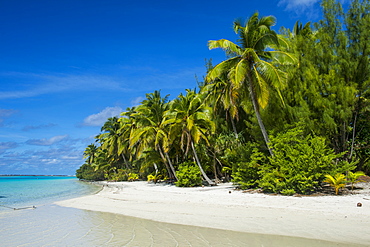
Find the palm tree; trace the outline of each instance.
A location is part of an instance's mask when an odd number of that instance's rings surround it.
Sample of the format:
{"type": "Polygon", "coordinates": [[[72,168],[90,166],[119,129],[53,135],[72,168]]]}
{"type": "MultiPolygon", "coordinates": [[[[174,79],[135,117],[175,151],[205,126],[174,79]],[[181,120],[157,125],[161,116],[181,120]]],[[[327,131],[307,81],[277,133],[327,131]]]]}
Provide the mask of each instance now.
{"type": "Polygon", "coordinates": [[[108,154],[108,150],[99,147],[95,157],[94,161],[91,165],[94,169],[94,171],[98,171],[99,170],[104,172],[104,174],[105,178],[109,178],[109,174],[111,170],[115,171],[115,167],[112,167],[112,162],[111,158],[108,154]]]}
{"type": "Polygon", "coordinates": [[[240,20],[234,22],[234,32],[239,35],[238,41],[239,45],[225,39],[215,40],[209,40],[208,45],[209,49],[222,48],[230,58],[218,64],[207,74],[206,81],[211,82],[222,77],[226,73],[229,81],[238,89],[249,92],[249,97],[251,101],[266,145],[271,155],[274,155],[269,145],[269,139],[263,122],[260,113],[260,108],[265,108],[268,102],[270,90],[271,87],[276,90],[282,100],[280,89],[285,86],[286,74],[276,65],[282,65],[293,62],[294,58],[289,54],[284,52],[271,49],[279,46],[279,36],[270,28],[275,24],[276,20],[273,16],[259,17],[258,13],[254,13],[246,22],[244,26],[240,20]]]}
{"type": "Polygon", "coordinates": [[[354,187],[354,183],[355,184],[360,182],[363,181],[358,179],[362,176],[363,176],[367,175],[363,172],[362,171],[358,171],[353,173],[354,172],[349,171],[347,174],[347,180],[350,184],[351,182],[351,190],[353,191],[354,187]]]}
{"type": "Polygon", "coordinates": [[[201,95],[196,93],[195,90],[188,90],[186,95],[181,94],[172,102],[171,109],[172,118],[165,122],[170,125],[170,132],[171,140],[180,136],[181,142],[181,146],[184,151],[186,156],[188,152],[189,148],[191,148],[195,159],[205,180],[211,185],[215,183],[209,179],[202,167],[195,148],[195,144],[198,144],[201,139],[208,143],[207,135],[214,130],[214,124],[211,120],[209,112],[203,103],[201,95]]]}
{"type": "Polygon", "coordinates": [[[126,168],[129,169],[130,167],[123,153],[124,141],[124,140],[121,136],[120,130],[122,124],[117,117],[111,117],[105,122],[101,129],[103,133],[98,136],[98,138],[102,143],[102,147],[103,149],[107,149],[108,153],[109,156],[113,157],[114,160],[118,160],[120,156],[121,157],[123,158],[126,168]]]}
{"type": "Polygon", "coordinates": [[[175,170],[172,164],[171,160],[168,155],[169,146],[168,137],[168,133],[164,124],[165,120],[165,112],[168,107],[167,100],[168,102],[168,94],[166,97],[162,98],[159,91],[154,92],[146,95],[147,99],[143,101],[141,105],[136,108],[137,113],[133,114],[137,119],[137,125],[130,138],[130,147],[136,144],[139,145],[140,149],[139,153],[144,152],[143,151],[152,147],[160,154],[167,169],[169,177],[177,180],[175,170]]]}
{"type": "Polygon", "coordinates": [[[89,165],[93,164],[93,163],[98,151],[98,147],[94,144],[89,144],[91,145],[88,145],[84,152],[83,158],[88,160],[87,161],[87,162],[89,165]]]}
{"type": "Polygon", "coordinates": [[[230,120],[235,137],[238,138],[238,133],[236,128],[234,119],[239,120],[239,114],[240,100],[240,95],[237,89],[234,84],[229,81],[226,73],[216,79],[212,82],[203,86],[200,93],[205,95],[205,101],[214,107],[213,113],[217,113],[217,109],[224,109],[226,113],[226,118],[229,118],[230,120]]]}
{"type": "Polygon", "coordinates": [[[327,178],[322,182],[325,182],[329,184],[330,186],[334,187],[335,191],[335,194],[338,195],[339,193],[339,189],[345,187],[347,180],[346,182],[346,178],[344,174],[339,173],[334,176],[328,174],[324,176],[327,178]]]}

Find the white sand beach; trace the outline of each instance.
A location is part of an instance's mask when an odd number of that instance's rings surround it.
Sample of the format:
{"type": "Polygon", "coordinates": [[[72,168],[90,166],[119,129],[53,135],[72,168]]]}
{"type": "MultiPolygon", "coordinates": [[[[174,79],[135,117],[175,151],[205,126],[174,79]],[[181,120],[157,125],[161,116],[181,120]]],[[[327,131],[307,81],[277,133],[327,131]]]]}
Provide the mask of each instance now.
{"type": "Polygon", "coordinates": [[[163,222],[245,232],[289,236],[325,240],[336,242],[361,244],[370,246],[370,192],[369,183],[357,184],[357,187],[365,187],[361,190],[356,190],[354,194],[341,196],[304,196],[300,197],[272,195],[257,193],[245,193],[239,190],[235,190],[231,183],[223,184],[212,187],[182,188],[164,184],[150,184],[146,182],[102,182],[103,188],[99,193],[55,203],[61,206],[119,214],[163,222]],[[362,206],[358,207],[359,202],[362,206]]]}

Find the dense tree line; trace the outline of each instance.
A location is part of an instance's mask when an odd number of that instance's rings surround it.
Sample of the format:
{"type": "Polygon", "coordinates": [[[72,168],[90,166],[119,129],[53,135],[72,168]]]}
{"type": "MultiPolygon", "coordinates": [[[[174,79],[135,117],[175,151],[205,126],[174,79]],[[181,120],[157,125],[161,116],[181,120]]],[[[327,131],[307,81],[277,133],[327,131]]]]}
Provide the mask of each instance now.
{"type": "Polygon", "coordinates": [[[132,180],[136,179],[171,180],[182,186],[200,185],[204,181],[208,184],[214,184],[222,180],[231,180],[241,188],[261,188],[266,191],[288,194],[313,192],[320,189],[327,175],[345,174],[358,170],[370,172],[370,106],[369,102],[370,68],[370,2],[365,0],[353,0],[345,12],[339,1],[322,0],[323,19],[316,23],[303,24],[298,21],[292,29],[283,28],[277,33],[272,29],[276,21],[273,16],[261,17],[257,12],[244,22],[239,20],[234,22],[234,30],[238,38],[236,42],[223,39],[208,41],[209,49],[221,48],[225,51],[226,59],[218,64],[207,63],[207,73],[197,90],[189,90],[170,101],[158,91],[148,94],[139,106],[127,109],[120,117],[108,118],[95,142],[87,147],[84,154],[87,162],[77,171],[78,178],[101,180],[132,180]]]}

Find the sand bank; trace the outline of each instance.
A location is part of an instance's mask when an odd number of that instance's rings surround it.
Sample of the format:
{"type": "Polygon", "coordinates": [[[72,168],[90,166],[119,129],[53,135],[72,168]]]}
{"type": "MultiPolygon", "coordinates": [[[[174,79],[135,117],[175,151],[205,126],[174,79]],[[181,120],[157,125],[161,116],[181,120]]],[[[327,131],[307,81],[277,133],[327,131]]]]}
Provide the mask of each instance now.
{"type": "Polygon", "coordinates": [[[115,183],[105,182],[101,191],[97,194],[59,202],[55,203],[61,206],[119,214],[153,220],[162,222],[197,226],[244,232],[290,236],[326,240],[335,242],[364,244],[370,246],[370,191],[368,183],[363,185],[365,189],[356,191],[354,195],[338,196],[321,196],[293,197],[246,193],[235,190],[232,184],[222,184],[214,187],[184,188],[161,184],[150,184],[146,182],[119,182],[115,183]],[[358,202],[362,203],[362,207],[357,206],[358,202]]]}

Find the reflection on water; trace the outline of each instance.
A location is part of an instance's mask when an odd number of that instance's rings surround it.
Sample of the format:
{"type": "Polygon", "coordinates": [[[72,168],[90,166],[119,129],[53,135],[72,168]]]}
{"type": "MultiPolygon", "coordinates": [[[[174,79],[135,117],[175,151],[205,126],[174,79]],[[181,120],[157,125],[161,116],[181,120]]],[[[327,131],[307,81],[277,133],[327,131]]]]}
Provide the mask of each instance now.
{"type": "Polygon", "coordinates": [[[163,223],[146,220],[107,213],[87,211],[77,209],[61,207],[54,205],[40,207],[36,209],[32,209],[2,212],[0,215],[0,245],[3,246],[221,246],[296,246],[352,246],[347,244],[330,243],[330,242],[298,238],[244,233],[205,228],[163,223]]]}

